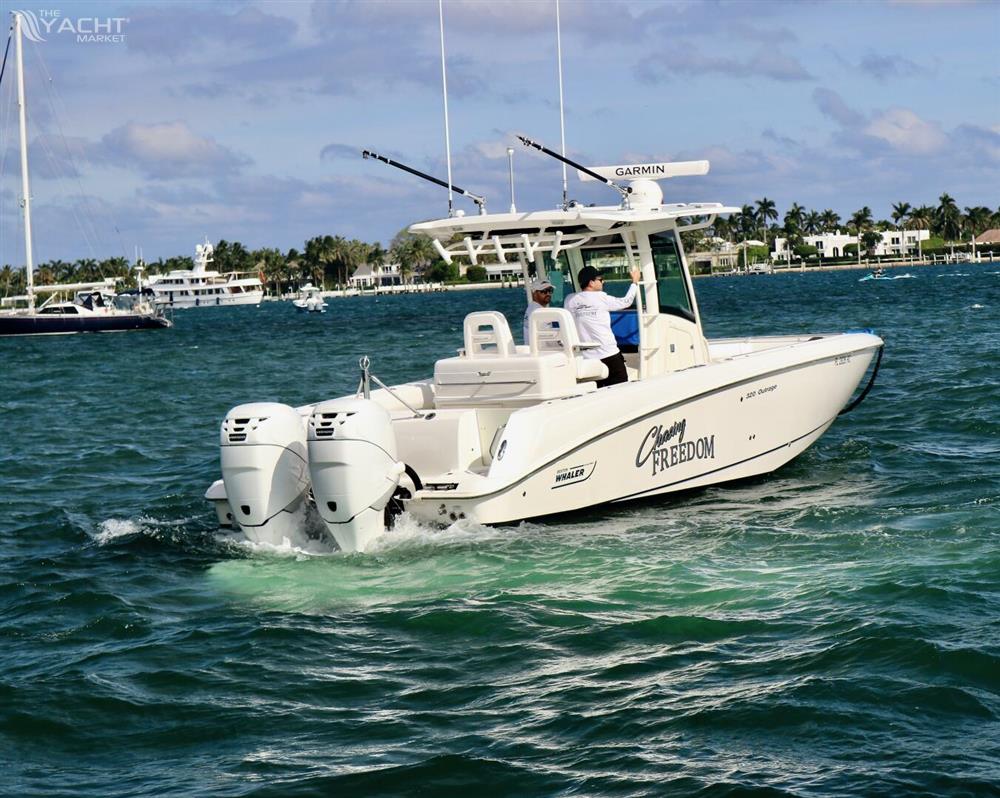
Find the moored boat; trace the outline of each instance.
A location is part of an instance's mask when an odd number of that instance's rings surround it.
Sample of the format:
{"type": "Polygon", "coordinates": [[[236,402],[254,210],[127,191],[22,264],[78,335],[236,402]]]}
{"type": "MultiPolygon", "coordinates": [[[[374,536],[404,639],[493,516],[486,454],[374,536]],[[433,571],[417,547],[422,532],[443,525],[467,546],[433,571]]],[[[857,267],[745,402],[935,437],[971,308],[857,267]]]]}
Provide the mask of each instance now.
{"type": "Polygon", "coordinates": [[[232,273],[224,274],[209,268],[214,259],[214,247],[206,238],[205,243],[197,245],[193,269],[173,270],[165,274],[148,276],[148,285],[154,293],[154,301],[158,305],[181,309],[185,308],[240,305],[259,305],[263,298],[263,285],[259,275],[232,273]]]}
{"type": "Polygon", "coordinates": [[[15,47],[19,119],[20,164],[22,196],[26,292],[23,296],[4,297],[0,311],[0,336],[66,334],[86,332],[106,332],[169,327],[172,323],[139,294],[137,299],[126,298],[118,299],[114,294],[114,279],[86,283],[34,286],[34,278],[31,197],[28,163],[26,105],[24,90],[22,12],[14,11],[13,16],[13,36],[15,47]],[[40,306],[36,307],[36,296],[40,294],[49,294],[49,298],[40,306]]]}
{"type": "Polygon", "coordinates": [[[143,329],[158,329],[172,326],[172,322],[140,295],[115,295],[113,278],[100,282],[39,286],[32,288],[32,294],[49,294],[49,298],[35,309],[32,296],[4,297],[3,304],[4,310],[0,310],[0,336],[25,335],[49,335],[91,332],[116,332],[143,329]],[[15,307],[20,301],[26,306],[19,309],[15,307]]]}
{"type": "Polygon", "coordinates": [[[293,306],[300,312],[321,313],[326,313],[327,304],[323,299],[319,288],[315,287],[311,283],[307,283],[300,288],[297,296],[292,302],[293,306]]]}

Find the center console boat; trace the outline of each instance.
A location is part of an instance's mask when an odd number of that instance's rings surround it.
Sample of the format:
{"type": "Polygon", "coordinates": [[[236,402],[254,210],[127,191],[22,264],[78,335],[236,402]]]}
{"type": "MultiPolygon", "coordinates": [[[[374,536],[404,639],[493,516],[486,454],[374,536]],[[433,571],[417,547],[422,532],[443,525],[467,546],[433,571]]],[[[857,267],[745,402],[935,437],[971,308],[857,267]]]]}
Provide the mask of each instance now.
{"type": "Polygon", "coordinates": [[[402,511],[428,523],[447,525],[459,519],[502,524],[721,483],[772,472],[811,446],[852,402],[852,398],[884,343],[870,331],[707,340],[680,233],[710,226],[718,215],[740,210],[713,203],[665,204],[656,176],[667,173],[644,167],[605,167],[613,174],[645,175],[630,182],[622,205],[465,216],[459,214],[411,226],[411,232],[429,236],[443,260],[519,262],[525,280],[546,279],[556,287],[552,307],[531,314],[528,340],[517,346],[506,317],[489,308],[466,315],[459,354],[439,358],[425,380],[384,387],[363,359],[359,392],[297,408],[275,403],[243,404],[227,413],[220,430],[222,476],[206,492],[221,525],[240,531],[250,540],[277,543],[295,536],[304,510],[318,517],[321,529],[345,552],[364,551],[402,511]],[[626,272],[638,266],[642,276],[635,309],[613,313],[613,329],[626,361],[630,382],[598,389],[596,382],[606,376],[605,364],[583,356],[588,346],[561,300],[579,288],[578,274],[588,264],[626,272]]]}

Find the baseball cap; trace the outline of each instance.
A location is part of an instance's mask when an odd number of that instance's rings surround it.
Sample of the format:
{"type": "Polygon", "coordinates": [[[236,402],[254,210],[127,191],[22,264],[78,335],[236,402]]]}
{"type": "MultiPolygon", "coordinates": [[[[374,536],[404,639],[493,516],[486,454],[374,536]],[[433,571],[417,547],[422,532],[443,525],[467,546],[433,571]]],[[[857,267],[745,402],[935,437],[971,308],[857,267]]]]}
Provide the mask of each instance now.
{"type": "Polygon", "coordinates": [[[553,290],[554,288],[553,284],[546,280],[533,280],[530,286],[531,292],[553,290]]]}
{"type": "Polygon", "coordinates": [[[603,270],[590,266],[586,266],[582,269],[581,269],[578,276],[580,288],[585,289],[592,280],[599,278],[603,276],[603,270]]]}

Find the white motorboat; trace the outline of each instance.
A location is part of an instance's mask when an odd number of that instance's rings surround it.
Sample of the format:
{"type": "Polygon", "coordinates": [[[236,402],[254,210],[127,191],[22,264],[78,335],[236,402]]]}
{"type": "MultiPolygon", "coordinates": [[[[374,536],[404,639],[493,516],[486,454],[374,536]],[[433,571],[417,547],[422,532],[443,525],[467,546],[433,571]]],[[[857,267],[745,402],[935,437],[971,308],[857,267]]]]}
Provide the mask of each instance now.
{"type": "Polygon", "coordinates": [[[148,276],[148,285],[153,291],[156,304],[177,308],[241,305],[259,305],[263,298],[263,284],[258,275],[224,274],[208,268],[214,258],[214,246],[206,239],[204,243],[196,245],[195,251],[194,268],[189,270],[173,270],[165,274],[148,276]]]}
{"type": "Polygon", "coordinates": [[[293,306],[300,312],[321,313],[325,313],[327,306],[321,295],[320,289],[314,286],[310,283],[307,283],[300,288],[297,298],[292,301],[293,306]]]}
{"type": "MultiPolygon", "coordinates": [[[[468,518],[483,524],[502,524],[695,488],[772,472],[801,453],[868,392],[877,371],[877,360],[866,388],[851,400],[884,342],[869,331],[706,340],[680,233],[709,226],[718,215],[740,211],[717,203],[667,204],[655,181],[642,177],[622,187],[622,206],[584,207],[568,203],[562,210],[450,217],[413,225],[411,231],[429,236],[443,259],[519,261],[526,283],[532,274],[556,285],[552,306],[531,315],[528,342],[516,346],[506,317],[492,309],[471,313],[464,318],[462,350],[438,360],[426,380],[386,387],[372,375],[364,358],[359,393],[297,408],[270,402],[239,405],[227,414],[221,426],[221,477],[206,492],[222,526],[234,528],[253,541],[277,543],[298,538],[304,514],[314,514],[329,537],[347,552],[364,550],[401,512],[438,525],[468,518]],[[614,314],[614,330],[626,361],[631,382],[598,389],[594,383],[608,372],[603,363],[581,357],[589,342],[580,340],[572,314],[559,305],[566,291],[579,290],[577,275],[585,265],[639,266],[642,286],[635,309],[614,314]]],[[[646,175],[705,174],[708,162],[593,168],[589,175],[646,175]]]]}

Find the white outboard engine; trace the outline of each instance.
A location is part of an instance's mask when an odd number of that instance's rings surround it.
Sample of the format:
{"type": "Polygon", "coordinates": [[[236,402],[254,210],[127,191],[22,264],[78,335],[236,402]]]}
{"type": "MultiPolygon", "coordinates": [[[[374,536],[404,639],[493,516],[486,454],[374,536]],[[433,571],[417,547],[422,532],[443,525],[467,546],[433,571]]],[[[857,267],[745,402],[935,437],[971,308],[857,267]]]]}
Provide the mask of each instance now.
{"type": "Polygon", "coordinates": [[[309,488],[306,437],[302,417],[293,407],[277,403],[254,403],[237,406],[228,412],[221,426],[221,464],[225,492],[234,522],[250,540],[280,545],[284,538],[294,539],[301,522],[296,513],[304,501],[309,488]]]}
{"type": "Polygon", "coordinates": [[[348,398],[326,401],[316,406],[308,422],[308,459],[313,491],[317,509],[326,526],[344,552],[362,552],[370,541],[384,532],[384,509],[391,498],[406,467],[397,460],[397,447],[389,413],[383,407],[368,399],[348,398]]]}

